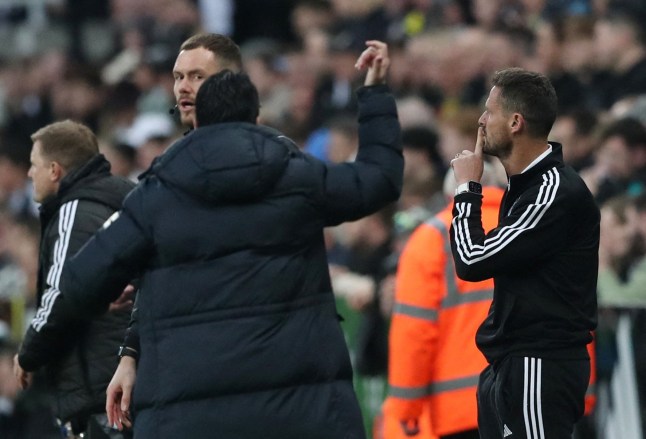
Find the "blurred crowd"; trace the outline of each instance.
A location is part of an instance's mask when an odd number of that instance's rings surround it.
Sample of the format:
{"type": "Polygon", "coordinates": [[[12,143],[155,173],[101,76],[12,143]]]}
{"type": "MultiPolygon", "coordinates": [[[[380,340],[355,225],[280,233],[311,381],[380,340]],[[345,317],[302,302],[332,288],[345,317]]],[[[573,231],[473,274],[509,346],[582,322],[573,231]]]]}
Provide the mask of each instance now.
{"type": "MultiPolygon", "coordinates": [[[[241,46],[245,68],[261,94],[261,122],[280,129],[311,154],[334,163],[352,160],[357,147],[355,90],[362,80],[353,63],[369,38],[389,42],[392,62],[389,84],[397,99],[406,161],[403,194],[398,203],[368,218],[328,230],[330,267],[340,308],[346,310],[353,360],[360,377],[384,377],[387,363],[387,335],[398,253],[414,228],[450,202],[441,188],[450,157],[473,145],[490,75],[501,67],[518,66],[548,74],[557,91],[560,112],[549,139],[563,143],[564,159],[578,170],[597,199],[602,212],[599,284],[600,331],[611,331],[615,314],[627,309],[638,317],[646,308],[646,0],[36,0],[3,2],[0,6],[0,33],[4,44],[0,48],[0,340],[0,418],[11,411],[17,392],[7,363],[34,309],[38,237],[38,210],[32,199],[27,171],[30,165],[31,134],[48,123],[67,118],[83,122],[96,132],[114,173],[134,179],[183,132],[171,110],[174,104],[172,69],[179,45],[190,35],[204,31],[228,34],[241,46]]],[[[612,368],[612,342],[599,346],[600,378],[612,368]]],[[[384,393],[375,383],[364,386],[374,400],[364,409],[376,412],[384,393]]],[[[646,355],[636,364],[643,378],[646,355]]],[[[646,401],[646,391],[642,380],[640,396],[646,401]]]]}

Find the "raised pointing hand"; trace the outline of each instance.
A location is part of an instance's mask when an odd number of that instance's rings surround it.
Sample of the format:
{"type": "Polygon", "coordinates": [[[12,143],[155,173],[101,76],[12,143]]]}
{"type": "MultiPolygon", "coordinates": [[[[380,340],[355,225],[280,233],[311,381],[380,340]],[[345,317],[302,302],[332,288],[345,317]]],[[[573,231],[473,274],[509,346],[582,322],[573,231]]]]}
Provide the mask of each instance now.
{"type": "Polygon", "coordinates": [[[388,56],[388,49],[387,44],[376,40],[371,40],[366,42],[367,47],[358,58],[355,67],[359,70],[366,68],[368,68],[368,70],[364,84],[366,86],[380,84],[384,84],[386,81],[386,76],[390,63],[390,59],[388,56]]]}

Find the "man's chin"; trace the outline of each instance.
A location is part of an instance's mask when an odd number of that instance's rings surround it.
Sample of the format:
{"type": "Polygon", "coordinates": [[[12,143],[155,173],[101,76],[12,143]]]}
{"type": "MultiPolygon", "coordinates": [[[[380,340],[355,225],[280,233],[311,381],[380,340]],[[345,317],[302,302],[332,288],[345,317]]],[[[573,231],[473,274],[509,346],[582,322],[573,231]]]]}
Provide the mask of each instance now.
{"type": "Polygon", "coordinates": [[[194,115],[191,111],[187,113],[183,113],[180,115],[180,119],[183,125],[188,126],[186,127],[193,128],[194,126],[194,115]]]}

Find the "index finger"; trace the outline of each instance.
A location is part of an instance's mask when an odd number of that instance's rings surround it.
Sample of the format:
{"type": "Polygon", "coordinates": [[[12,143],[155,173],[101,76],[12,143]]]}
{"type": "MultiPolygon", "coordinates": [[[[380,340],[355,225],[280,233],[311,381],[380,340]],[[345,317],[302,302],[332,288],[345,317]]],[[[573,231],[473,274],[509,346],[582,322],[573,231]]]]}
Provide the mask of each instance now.
{"type": "Polygon", "coordinates": [[[388,54],[388,45],[382,41],[376,40],[367,40],[366,43],[366,47],[357,60],[354,66],[358,69],[362,69],[371,63],[374,58],[380,57],[385,58],[388,54]]]}
{"type": "Polygon", "coordinates": [[[388,45],[384,42],[377,40],[369,40],[364,43],[369,47],[373,47],[379,50],[386,50],[388,45]]]}
{"type": "Polygon", "coordinates": [[[474,150],[474,154],[478,156],[482,156],[483,151],[484,139],[484,128],[480,126],[477,133],[477,138],[474,150]]]}
{"type": "Polygon", "coordinates": [[[369,40],[364,44],[370,48],[374,48],[377,52],[378,55],[384,58],[388,56],[388,45],[384,42],[377,40],[369,40]]]}
{"type": "Polygon", "coordinates": [[[355,68],[361,69],[369,65],[372,61],[378,54],[377,49],[374,47],[370,46],[361,53],[358,58],[355,64],[355,68]]]}
{"type": "Polygon", "coordinates": [[[109,388],[107,393],[106,404],[106,411],[108,422],[110,426],[117,425],[118,429],[118,414],[115,409],[115,403],[114,399],[116,396],[113,391],[109,388]]]}

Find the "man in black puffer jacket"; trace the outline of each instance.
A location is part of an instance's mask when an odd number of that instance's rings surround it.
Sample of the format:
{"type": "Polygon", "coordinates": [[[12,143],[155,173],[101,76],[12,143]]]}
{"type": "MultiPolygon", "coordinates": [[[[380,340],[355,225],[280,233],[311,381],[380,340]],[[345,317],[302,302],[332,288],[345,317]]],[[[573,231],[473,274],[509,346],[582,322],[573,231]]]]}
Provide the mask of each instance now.
{"type": "Polygon", "coordinates": [[[54,413],[63,422],[70,422],[75,433],[87,431],[89,422],[97,422],[95,415],[102,414],[105,403],[105,390],[116,367],[115,351],[118,347],[129,319],[129,309],[114,309],[88,321],[84,319],[70,319],[55,306],[61,298],[59,288],[60,274],[68,260],[120,207],[126,195],[134,186],[131,182],[111,175],[110,165],[99,151],[96,136],[84,125],[68,120],[54,123],[42,128],[32,135],[33,144],[29,174],[33,181],[35,201],[40,202],[41,234],[37,295],[38,310],[25,336],[13,367],[23,389],[30,384],[33,372],[38,371],[36,378],[54,395],[54,413]]]}
{"type": "Polygon", "coordinates": [[[64,269],[60,288],[71,310],[91,309],[101,313],[132,277],[142,276],[138,299],[140,350],[134,394],[134,429],[136,439],[215,438],[316,439],[365,438],[362,419],[352,383],[352,368],[334,304],[323,236],[324,227],[363,217],[398,199],[402,183],[403,161],[395,102],[384,83],[389,61],[386,44],[373,41],[358,59],[357,68],[368,67],[366,86],[359,91],[360,146],[356,162],[330,166],[301,152],[289,139],[271,128],[255,125],[258,112],[258,94],[246,75],[224,71],[208,79],[199,90],[196,103],[198,128],[169,148],[125,201],[120,216],[107,228],[98,232],[64,269]]]}

